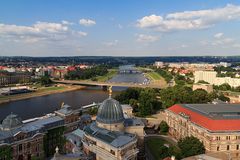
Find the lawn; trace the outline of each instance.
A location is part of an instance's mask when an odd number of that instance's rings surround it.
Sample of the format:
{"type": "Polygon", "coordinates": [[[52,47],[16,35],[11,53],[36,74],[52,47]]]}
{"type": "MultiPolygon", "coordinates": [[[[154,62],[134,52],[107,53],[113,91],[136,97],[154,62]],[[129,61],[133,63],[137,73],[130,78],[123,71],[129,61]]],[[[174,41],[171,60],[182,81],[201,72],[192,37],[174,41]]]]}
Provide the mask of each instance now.
{"type": "Polygon", "coordinates": [[[66,88],[67,87],[61,86],[57,87],[53,86],[49,87],[45,87],[38,90],[37,92],[51,91],[59,90],[62,90],[66,88]]]}
{"type": "Polygon", "coordinates": [[[147,75],[153,80],[159,80],[163,78],[156,72],[148,72],[147,75]]]}
{"type": "Polygon", "coordinates": [[[162,158],[168,155],[168,152],[172,152],[176,153],[176,154],[180,152],[180,150],[173,142],[165,140],[165,139],[158,137],[154,137],[149,139],[148,139],[146,143],[146,144],[154,158],[157,160],[159,160],[164,159],[162,158]],[[167,150],[163,149],[164,145],[164,144],[168,144],[171,149],[171,151],[169,151],[169,147],[167,150]]]}
{"type": "Polygon", "coordinates": [[[106,75],[102,76],[100,76],[96,77],[97,80],[96,81],[102,82],[106,82],[107,81],[117,74],[117,70],[115,69],[110,69],[108,73],[106,75]]]}

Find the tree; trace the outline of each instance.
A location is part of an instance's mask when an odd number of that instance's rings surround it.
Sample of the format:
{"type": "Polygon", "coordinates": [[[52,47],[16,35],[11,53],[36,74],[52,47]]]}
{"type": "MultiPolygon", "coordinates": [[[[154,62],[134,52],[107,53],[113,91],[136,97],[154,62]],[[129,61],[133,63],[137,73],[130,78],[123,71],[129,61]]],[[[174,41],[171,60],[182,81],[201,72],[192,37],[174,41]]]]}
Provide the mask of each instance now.
{"type": "Polygon", "coordinates": [[[207,91],[206,91],[202,89],[196,89],[198,90],[194,90],[193,92],[193,96],[192,100],[193,98],[193,103],[205,103],[209,102],[209,99],[207,91]]]}
{"type": "Polygon", "coordinates": [[[156,95],[157,97],[155,90],[153,89],[147,88],[143,90],[140,93],[138,101],[139,101],[139,111],[141,116],[146,116],[151,114],[155,112],[155,111],[160,109],[161,107],[161,103],[157,100],[156,95]]]}
{"type": "Polygon", "coordinates": [[[195,156],[193,155],[203,154],[205,153],[205,149],[203,143],[199,141],[200,140],[195,137],[191,136],[192,137],[186,137],[182,139],[181,138],[178,142],[178,146],[181,150],[182,156],[184,157],[195,156]]]}
{"type": "Polygon", "coordinates": [[[133,108],[133,112],[137,112],[138,110],[138,101],[135,99],[131,99],[130,98],[129,103],[132,107],[133,108]]]}
{"type": "Polygon", "coordinates": [[[39,81],[41,85],[47,85],[52,84],[52,81],[49,76],[42,76],[39,81]]]}
{"type": "Polygon", "coordinates": [[[218,99],[225,102],[229,102],[230,100],[230,98],[225,96],[223,96],[225,95],[221,93],[218,97],[218,99]]]}
{"type": "Polygon", "coordinates": [[[67,74],[66,74],[64,78],[67,79],[72,79],[70,80],[77,79],[89,79],[96,80],[95,77],[98,76],[102,76],[108,73],[107,66],[103,65],[99,65],[97,66],[96,66],[89,68],[86,69],[76,68],[76,70],[70,71],[69,70],[67,74]]]}
{"type": "Polygon", "coordinates": [[[209,83],[203,80],[201,80],[196,83],[203,84],[209,84],[209,83]]]}
{"type": "Polygon", "coordinates": [[[224,91],[231,90],[232,89],[230,85],[228,83],[224,83],[224,84],[218,86],[217,89],[220,90],[224,91]]]}
{"type": "Polygon", "coordinates": [[[169,129],[169,128],[168,124],[164,121],[161,121],[160,126],[159,124],[160,132],[160,133],[164,134],[168,133],[169,129]]]}

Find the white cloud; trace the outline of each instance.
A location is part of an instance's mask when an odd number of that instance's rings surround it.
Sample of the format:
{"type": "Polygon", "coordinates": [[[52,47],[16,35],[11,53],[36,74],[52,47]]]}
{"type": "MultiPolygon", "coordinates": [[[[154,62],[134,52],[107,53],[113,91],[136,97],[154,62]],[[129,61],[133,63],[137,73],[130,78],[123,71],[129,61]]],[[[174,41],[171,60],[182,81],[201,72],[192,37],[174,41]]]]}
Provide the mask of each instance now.
{"type": "Polygon", "coordinates": [[[222,33],[217,33],[213,36],[218,39],[222,37],[223,37],[224,34],[222,33]]]}
{"type": "Polygon", "coordinates": [[[78,36],[82,37],[87,35],[87,33],[70,29],[67,25],[60,23],[39,22],[38,22],[37,22],[31,26],[12,25],[6,24],[0,24],[0,38],[3,38],[3,40],[12,41],[19,42],[17,41],[30,42],[35,42],[43,40],[48,41],[52,41],[63,40],[70,37],[71,36],[78,36]]]}
{"type": "Polygon", "coordinates": [[[89,19],[80,19],[79,22],[80,25],[87,26],[92,26],[96,24],[97,23],[93,20],[89,19]]]}
{"type": "Polygon", "coordinates": [[[220,47],[221,48],[240,48],[240,44],[237,40],[233,38],[225,37],[223,33],[218,33],[213,36],[215,38],[212,40],[206,40],[200,41],[200,44],[204,46],[214,46],[218,48],[220,47]]]}
{"type": "Polygon", "coordinates": [[[172,13],[168,14],[164,17],[157,15],[154,14],[149,16],[146,16],[138,20],[137,21],[137,26],[140,28],[148,28],[163,32],[181,30],[202,29],[211,27],[218,23],[238,19],[240,19],[240,6],[238,6],[229,4],[222,8],[221,8],[193,11],[188,11],[172,13]]]}
{"type": "Polygon", "coordinates": [[[86,32],[78,31],[77,33],[81,36],[87,36],[88,34],[86,32]]]}
{"type": "Polygon", "coordinates": [[[73,25],[75,23],[67,21],[66,20],[62,20],[62,24],[67,25],[73,25]]]}
{"type": "Polygon", "coordinates": [[[103,43],[104,45],[109,47],[116,46],[117,45],[119,41],[117,40],[115,40],[111,42],[105,42],[103,43]]]}
{"type": "Polygon", "coordinates": [[[150,35],[142,34],[138,34],[137,37],[137,41],[140,42],[155,42],[155,41],[159,40],[159,37],[150,35]]]}

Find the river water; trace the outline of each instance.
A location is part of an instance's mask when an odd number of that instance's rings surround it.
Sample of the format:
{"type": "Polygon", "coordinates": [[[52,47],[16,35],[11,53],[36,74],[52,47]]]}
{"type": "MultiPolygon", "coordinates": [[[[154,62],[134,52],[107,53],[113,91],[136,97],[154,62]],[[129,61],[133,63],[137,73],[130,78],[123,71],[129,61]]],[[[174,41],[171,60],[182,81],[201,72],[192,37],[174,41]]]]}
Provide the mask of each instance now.
{"type": "MultiPolygon", "coordinates": [[[[42,116],[48,113],[54,112],[55,110],[59,109],[62,103],[68,104],[74,108],[80,108],[81,106],[90,104],[94,102],[99,103],[97,102],[102,102],[104,100],[108,97],[108,92],[101,89],[101,87],[88,87],[85,89],[77,90],[63,93],[55,94],[27,99],[23,100],[0,104],[0,120],[3,120],[6,116],[10,114],[11,112],[20,116],[23,120],[26,119],[33,118],[38,116],[42,116]]],[[[142,83],[145,77],[141,74],[119,74],[114,77],[109,81],[114,82],[125,82],[138,83],[142,83]]],[[[117,94],[120,91],[126,89],[125,87],[113,87],[113,94],[117,94]]]]}

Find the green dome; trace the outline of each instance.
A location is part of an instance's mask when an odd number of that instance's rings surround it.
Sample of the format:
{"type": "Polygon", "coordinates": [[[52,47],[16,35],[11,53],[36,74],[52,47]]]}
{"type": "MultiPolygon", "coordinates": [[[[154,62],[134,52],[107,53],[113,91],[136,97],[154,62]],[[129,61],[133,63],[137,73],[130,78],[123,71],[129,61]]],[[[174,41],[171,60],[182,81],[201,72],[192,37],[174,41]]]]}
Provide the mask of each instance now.
{"type": "Polygon", "coordinates": [[[114,99],[113,100],[110,96],[108,99],[104,100],[100,107],[99,107],[96,120],[99,122],[109,124],[116,123],[120,123],[124,121],[124,117],[122,107],[119,103],[119,102],[114,99]]]}

